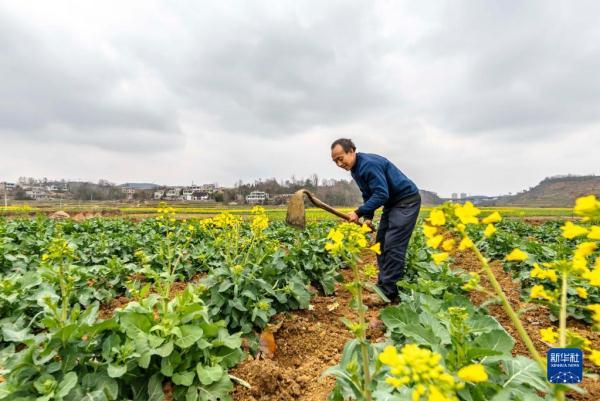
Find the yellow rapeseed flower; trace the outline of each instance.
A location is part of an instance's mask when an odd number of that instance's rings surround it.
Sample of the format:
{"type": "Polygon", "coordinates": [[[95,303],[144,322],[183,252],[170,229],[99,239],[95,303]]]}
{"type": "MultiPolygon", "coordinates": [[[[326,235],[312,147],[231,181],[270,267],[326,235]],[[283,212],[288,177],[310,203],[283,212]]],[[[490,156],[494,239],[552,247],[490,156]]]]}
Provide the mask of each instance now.
{"type": "Polygon", "coordinates": [[[577,287],[576,290],[578,296],[583,299],[587,299],[588,298],[588,294],[587,290],[583,287],[577,287]]]}
{"type": "Polygon", "coordinates": [[[381,253],[381,249],[380,246],[381,246],[379,242],[377,242],[369,248],[370,250],[374,252],[378,255],[382,254],[381,253]]]}
{"type": "Polygon", "coordinates": [[[446,372],[444,366],[440,364],[442,356],[416,344],[405,344],[399,353],[394,346],[389,345],[384,348],[383,352],[379,354],[378,359],[381,363],[390,367],[391,377],[385,378],[386,382],[396,388],[405,385],[413,388],[412,393],[412,401],[420,401],[423,396],[429,401],[458,401],[456,391],[461,383],[455,383],[454,377],[446,372]]]}
{"type": "Polygon", "coordinates": [[[600,326],[600,304],[592,304],[587,306],[587,308],[593,312],[592,318],[598,326],[599,324],[600,326]]]}
{"type": "Polygon", "coordinates": [[[380,353],[378,357],[379,361],[384,364],[390,366],[395,366],[403,362],[395,347],[391,345],[389,345],[384,348],[383,352],[380,353]]]}
{"type": "Polygon", "coordinates": [[[458,248],[459,251],[462,251],[466,249],[474,247],[474,243],[472,241],[469,237],[464,237],[461,241],[458,248]]]}
{"type": "Polygon", "coordinates": [[[435,264],[438,265],[448,259],[449,255],[447,252],[442,252],[444,253],[438,253],[432,254],[432,258],[433,258],[435,264]]]}
{"type": "Polygon", "coordinates": [[[385,380],[385,382],[396,388],[398,388],[404,385],[403,381],[401,379],[394,377],[386,377],[385,380]]]}
{"type": "Polygon", "coordinates": [[[423,232],[426,238],[432,238],[436,233],[438,229],[436,228],[438,227],[427,226],[429,225],[423,225],[423,232]]]}
{"type": "Polygon", "coordinates": [[[530,297],[530,298],[535,299],[544,299],[551,302],[555,300],[555,299],[551,294],[547,292],[543,285],[535,285],[531,288],[530,297]]]}
{"type": "Polygon", "coordinates": [[[589,239],[596,240],[600,240],[600,226],[597,226],[595,225],[591,227],[587,237],[589,239]]]}
{"type": "Polygon", "coordinates": [[[501,215],[496,211],[491,214],[484,218],[483,218],[481,222],[484,224],[492,224],[500,222],[502,219],[501,215]]]}
{"type": "Polygon", "coordinates": [[[566,221],[564,225],[560,227],[562,231],[563,231],[562,236],[568,239],[571,239],[588,234],[588,230],[584,227],[577,225],[574,224],[570,221],[566,221]]]}
{"type": "Polygon", "coordinates": [[[438,209],[435,209],[430,212],[429,219],[429,221],[432,226],[442,226],[446,223],[446,219],[445,215],[443,211],[438,209]]]}
{"type": "Polygon", "coordinates": [[[455,243],[455,240],[453,239],[449,239],[442,242],[442,249],[447,252],[451,251],[454,247],[455,243]]]}
{"type": "Polygon", "coordinates": [[[508,261],[514,261],[521,262],[527,260],[528,256],[527,253],[524,252],[517,248],[514,248],[512,252],[507,255],[505,259],[508,261]]]}
{"type": "Polygon", "coordinates": [[[480,222],[476,216],[482,212],[478,208],[474,207],[471,202],[467,201],[464,205],[456,205],[455,210],[455,215],[460,219],[461,223],[466,224],[464,225],[471,224],[477,224],[480,222]]]}
{"type": "Polygon", "coordinates": [[[587,257],[592,254],[597,247],[597,245],[595,242],[591,242],[587,241],[589,242],[583,242],[577,245],[576,249],[574,254],[578,256],[586,258],[587,257]]]}
{"type": "Polygon", "coordinates": [[[596,266],[594,269],[583,274],[583,278],[589,280],[591,286],[600,287],[600,267],[596,266]]]}
{"type": "Polygon", "coordinates": [[[585,215],[589,216],[600,212],[600,202],[597,200],[595,195],[589,195],[576,199],[576,203],[574,209],[575,213],[581,215],[585,215]]]}
{"type": "Polygon", "coordinates": [[[534,267],[530,272],[530,277],[535,278],[544,279],[548,279],[553,282],[556,283],[558,278],[555,270],[550,269],[546,270],[541,268],[540,267],[537,263],[534,263],[534,267]]]}
{"type": "Polygon", "coordinates": [[[485,229],[484,232],[484,236],[487,238],[491,237],[497,230],[493,224],[488,224],[485,229]]]}
{"type": "Polygon", "coordinates": [[[458,377],[465,381],[474,382],[482,382],[488,380],[488,376],[483,365],[479,364],[471,364],[460,369],[457,373],[458,377]]]}
{"type": "Polygon", "coordinates": [[[364,234],[369,233],[372,231],[370,227],[366,224],[362,224],[360,231],[364,234]]]}
{"type": "Polygon", "coordinates": [[[428,389],[429,391],[427,401],[449,401],[449,398],[448,398],[439,390],[437,386],[433,385],[430,385],[428,389]]]}
{"type": "Polygon", "coordinates": [[[588,359],[597,366],[600,366],[600,351],[598,350],[591,350],[590,354],[588,355],[588,359]]]}
{"type": "Polygon", "coordinates": [[[428,239],[426,242],[427,246],[432,247],[430,248],[436,249],[438,248],[443,239],[443,236],[441,235],[437,235],[433,237],[428,239]]]}
{"type": "Polygon", "coordinates": [[[559,335],[558,334],[552,327],[547,327],[549,328],[542,329],[540,330],[540,334],[542,341],[552,344],[555,344],[558,340],[559,335]]]}

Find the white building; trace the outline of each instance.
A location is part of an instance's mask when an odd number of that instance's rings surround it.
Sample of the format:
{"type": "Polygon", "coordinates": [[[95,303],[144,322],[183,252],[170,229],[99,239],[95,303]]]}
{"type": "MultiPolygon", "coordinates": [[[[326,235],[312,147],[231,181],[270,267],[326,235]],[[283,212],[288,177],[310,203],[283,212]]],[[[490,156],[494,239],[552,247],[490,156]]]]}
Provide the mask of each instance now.
{"type": "Polygon", "coordinates": [[[202,185],[201,190],[209,192],[214,192],[218,190],[219,188],[218,184],[216,183],[213,183],[209,184],[204,184],[202,185]]]}
{"type": "Polygon", "coordinates": [[[10,191],[14,189],[15,189],[16,185],[15,183],[1,182],[0,183],[0,191],[5,191],[3,190],[10,191]]]}
{"type": "Polygon", "coordinates": [[[153,198],[157,200],[162,198],[165,194],[165,191],[161,190],[157,191],[155,191],[153,195],[153,198]]]}
{"type": "Polygon", "coordinates": [[[171,188],[167,190],[166,195],[167,198],[172,199],[179,197],[181,193],[181,188],[177,188],[171,188]]]}
{"type": "Polygon", "coordinates": [[[268,194],[266,192],[258,191],[253,191],[248,195],[246,197],[246,202],[250,204],[264,204],[269,198],[268,194]]]}
{"type": "Polygon", "coordinates": [[[50,197],[49,196],[47,192],[44,187],[32,187],[32,188],[26,191],[26,195],[30,198],[36,200],[48,199],[50,197]]]}
{"type": "Polygon", "coordinates": [[[192,188],[188,187],[183,189],[181,195],[182,200],[190,201],[192,200],[196,200],[196,198],[194,195],[194,191],[192,188]]]}

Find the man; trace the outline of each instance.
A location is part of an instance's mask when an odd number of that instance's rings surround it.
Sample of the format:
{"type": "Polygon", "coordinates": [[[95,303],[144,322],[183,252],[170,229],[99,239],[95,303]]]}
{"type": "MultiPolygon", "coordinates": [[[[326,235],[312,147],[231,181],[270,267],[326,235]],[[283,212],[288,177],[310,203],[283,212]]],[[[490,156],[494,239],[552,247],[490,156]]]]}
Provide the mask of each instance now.
{"type": "MultiPolygon", "coordinates": [[[[340,138],[333,142],[331,146],[331,157],[338,167],[350,171],[362,194],[364,204],[347,215],[350,221],[357,222],[363,217],[363,223],[370,225],[376,209],[383,206],[383,210],[376,237],[381,246],[381,254],[377,258],[379,269],[378,281],[377,285],[389,300],[395,301],[398,297],[398,290],[396,282],[402,278],[404,274],[405,258],[410,238],[420,210],[421,200],[418,189],[415,184],[400,171],[395,165],[385,158],[379,155],[356,152],[356,147],[350,139],[340,138]]],[[[368,303],[373,304],[378,303],[376,299],[371,298],[368,303]]]]}

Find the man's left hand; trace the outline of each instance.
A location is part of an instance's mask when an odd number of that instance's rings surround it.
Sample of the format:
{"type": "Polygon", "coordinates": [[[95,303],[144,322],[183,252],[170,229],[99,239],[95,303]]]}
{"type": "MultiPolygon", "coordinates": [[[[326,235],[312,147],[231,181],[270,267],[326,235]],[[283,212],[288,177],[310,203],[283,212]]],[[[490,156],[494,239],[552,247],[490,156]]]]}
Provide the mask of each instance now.
{"type": "Polygon", "coordinates": [[[347,214],[349,222],[358,222],[359,218],[359,216],[353,211],[347,214]]]}

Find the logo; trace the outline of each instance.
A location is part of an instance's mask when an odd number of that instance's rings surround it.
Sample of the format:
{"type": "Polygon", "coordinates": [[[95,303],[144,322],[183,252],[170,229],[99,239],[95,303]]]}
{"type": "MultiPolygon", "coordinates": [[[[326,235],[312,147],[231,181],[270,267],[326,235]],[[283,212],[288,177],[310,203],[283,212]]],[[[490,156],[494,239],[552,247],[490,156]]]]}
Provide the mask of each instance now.
{"type": "Polygon", "coordinates": [[[547,374],[548,380],[552,383],[579,383],[582,381],[583,373],[583,354],[581,350],[576,348],[551,348],[547,353],[547,374]]]}

